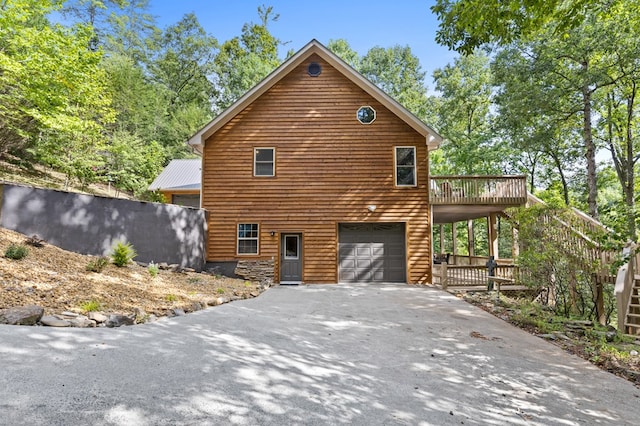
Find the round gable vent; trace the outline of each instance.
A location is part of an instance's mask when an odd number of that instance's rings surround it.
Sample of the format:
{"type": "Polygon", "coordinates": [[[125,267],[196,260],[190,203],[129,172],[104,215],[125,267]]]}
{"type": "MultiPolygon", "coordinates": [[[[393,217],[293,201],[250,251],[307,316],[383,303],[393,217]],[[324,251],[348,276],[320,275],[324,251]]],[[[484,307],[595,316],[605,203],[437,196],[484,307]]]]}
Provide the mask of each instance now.
{"type": "Polygon", "coordinates": [[[315,62],[313,62],[308,65],[308,74],[313,77],[316,77],[320,75],[322,70],[321,65],[315,62]]]}

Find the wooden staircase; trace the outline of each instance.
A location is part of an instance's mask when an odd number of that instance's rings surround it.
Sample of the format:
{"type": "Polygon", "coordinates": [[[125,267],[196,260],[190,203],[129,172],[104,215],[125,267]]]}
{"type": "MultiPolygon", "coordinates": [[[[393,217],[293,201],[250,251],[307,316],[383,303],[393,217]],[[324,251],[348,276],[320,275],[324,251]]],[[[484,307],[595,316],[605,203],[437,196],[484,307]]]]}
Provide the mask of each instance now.
{"type": "Polygon", "coordinates": [[[636,275],[634,278],[626,314],[626,317],[624,323],[625,331],[624,329],[625,334],[636,335],[640,335],[640,276],[636,275]]]}
{"type": "Polygon", "coordinates": [[[637,336],[640,335],[640,251],[635,244],[629,244],[623,251],[623,255],[628,258],[628,263],[620,267],[617,275],[615,287],[615,293],[618,315],[618,329],[625,334],[637,336]]]}

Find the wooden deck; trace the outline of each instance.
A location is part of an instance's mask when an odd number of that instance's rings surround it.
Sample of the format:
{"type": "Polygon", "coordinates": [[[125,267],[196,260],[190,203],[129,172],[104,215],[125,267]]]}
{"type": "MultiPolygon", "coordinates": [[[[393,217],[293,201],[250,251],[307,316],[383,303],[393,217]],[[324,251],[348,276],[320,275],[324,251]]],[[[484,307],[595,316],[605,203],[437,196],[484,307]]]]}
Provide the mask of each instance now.
{"type": "Polygon", "coordinates": [[[492,214],[501,212],[508,208],[526,205],[527,200],[526,181],[525,176],[432,176],[430,180],[429,197],[432,208],[434,223],[451,223],[486,217],[492,214]]]}
{"type": "Polygon", "coordinates": [[[430,204],[435,205],[484,205],[515,206],[524,205],[527,201],[526,176],[432,176],[430,186],[430,204]]]}

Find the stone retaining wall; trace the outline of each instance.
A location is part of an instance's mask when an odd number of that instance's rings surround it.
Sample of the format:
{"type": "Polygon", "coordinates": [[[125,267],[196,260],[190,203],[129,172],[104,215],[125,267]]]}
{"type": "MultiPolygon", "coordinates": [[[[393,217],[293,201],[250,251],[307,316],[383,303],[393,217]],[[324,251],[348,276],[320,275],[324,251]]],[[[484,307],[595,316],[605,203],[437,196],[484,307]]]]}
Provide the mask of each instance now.
{"type": "Polygon", "coordinates": [[[245,279],[262,283],[273,283],[274,277],[274,260],[259,260],[255,261],[247,260],[239,260],[235,270],[235,274],[245,279]]]}

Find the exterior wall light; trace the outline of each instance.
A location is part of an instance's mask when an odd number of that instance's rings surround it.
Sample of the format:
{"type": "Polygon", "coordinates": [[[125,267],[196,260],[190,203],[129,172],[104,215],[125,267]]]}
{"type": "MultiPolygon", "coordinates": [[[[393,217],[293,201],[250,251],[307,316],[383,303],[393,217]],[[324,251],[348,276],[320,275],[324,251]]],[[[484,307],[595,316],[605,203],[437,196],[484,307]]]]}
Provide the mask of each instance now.
{"type": "Polygon", "coordinates": [[[377,207],[376,205],[370,205],[366,208],[371,212],[374,213],[377,207]]]}
{"type": "Polygon", "coordinates": [[[275,236],[275,231],[270,231],[270,236],[273,236],[271,237],[275,236]]]}

